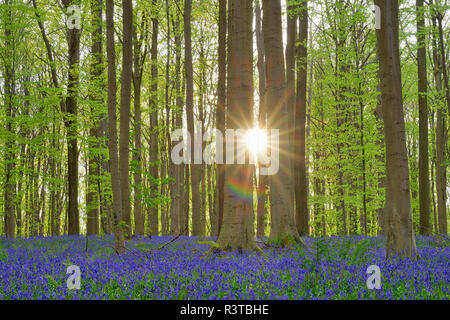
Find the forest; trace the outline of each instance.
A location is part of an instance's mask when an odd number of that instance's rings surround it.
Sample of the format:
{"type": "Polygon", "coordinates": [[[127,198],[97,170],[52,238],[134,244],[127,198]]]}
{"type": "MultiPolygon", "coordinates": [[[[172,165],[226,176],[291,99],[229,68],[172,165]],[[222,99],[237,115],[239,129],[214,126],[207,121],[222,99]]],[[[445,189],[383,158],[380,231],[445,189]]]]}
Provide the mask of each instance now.
{"type": "Polygon", "coordinates": [[[0,300],[50,299],[244,299],[257,300],[290,299],[434,299],[450,299],[449,185],[450,45],[450,4],[443,0],[1,0],[0,15],[0,300]]]}

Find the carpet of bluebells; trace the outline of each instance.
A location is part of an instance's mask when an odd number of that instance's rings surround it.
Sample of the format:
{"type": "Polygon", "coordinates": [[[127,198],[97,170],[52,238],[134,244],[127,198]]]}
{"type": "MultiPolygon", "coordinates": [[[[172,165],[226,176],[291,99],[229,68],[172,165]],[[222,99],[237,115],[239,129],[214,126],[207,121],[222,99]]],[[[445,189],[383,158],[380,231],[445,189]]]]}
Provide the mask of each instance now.
{"type": "Polygon", "coordinates": [[[318,239],[304,238],[306,246],[271,247],[258,242],[263,252],[220,252],[212,253],[210,240],[181,237],[170,243],[171,237],[136,237],[127,243],[127,253],[119,256],[113,250],[113,237],[90,237],[87,246],[85,237],[69,236],[47,238],[39,237],[14,240],[0,238],[0,299],[213,299],[446,299],[450,298],[450,251],[449,238],[437,242],[433,237],[417,237],[419,259],[395,257],[386,261],[383,238],[367,238],[363,237],[345,238],[335,237],[318,239]],[[366,283],[368,278],[367,269],[369,265],[378,265],[381,271],[381,290],[368,290],[366,283]],[[81,289],[69,290],[66,283],[69,276],[66,272],[69,265],[78,265],[81,271],[81,289]]]}

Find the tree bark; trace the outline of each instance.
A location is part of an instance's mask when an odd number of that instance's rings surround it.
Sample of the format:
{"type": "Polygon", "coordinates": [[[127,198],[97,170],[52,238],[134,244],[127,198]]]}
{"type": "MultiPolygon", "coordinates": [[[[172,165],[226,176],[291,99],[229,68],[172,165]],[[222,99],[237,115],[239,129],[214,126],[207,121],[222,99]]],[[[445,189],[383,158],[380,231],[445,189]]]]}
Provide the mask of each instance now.
{"type": "Polygon", "coordinates": [[[273,108],[267,112],[269,118],[268,125],[269,129],[279,129],[279,168],[278,172],[269,178],[271,197],[271,210],[272,220],[270,238],[273,241],[285,241],[288,237],[299,238],[299,234],[295,225],[293,209],[294,208],[291,193],[291,182],[289,176],[291,169],[291,165],[290,158],[283,153],[289,149],[289,134],[285,128],[288,128],[288,119],[289,115],[285,101],[286,90],[284,60],[282,41],[281,10],[280,0],[263,0],[263,29],[266,59],[267,81],[266,101],[267,105],[273,108]]]}
{"type": "Polygon", "coordinates": [[[7,19],[5,27],[5,45],[8,51],[8,55],[5,59],[6,63],[4,67],[4,74],[5,78],[4,83],[4,90],[6,110],[6,129],[8,133],[5,145],[5,152],[6,178],[5,176],[6,186],[4,191],[5,227],[5,232],[7,237],[11,238],[15,238],[15,228],[16,224],[15,217],[15,209],[14,205],[15,199],[15,183],[13,173],[15,164],[14,155],[14,134],[13,125],[14,113],[13,109],[15,90],[15,76],[14,61],[15,57],[14,48],[14,37],[12,31],[13,26],[12,15],[12,10],[9,6],[11,1],[7,0],[5,2],[5,6],[8,6],[7,13],[7,19]]]}
{"type": "Polygon", "coordinates": [[[295,116],[295,126],[294,137],[295,149],[299,153],[295,155],[294,175],[295,177],[295,192],[296,208],[295,213],[297,230],[300,236],[305,236],[309,234],[309,222],[307,202],[307,184],[306,161],[306,138],[305,136],[307,97],[306,91],[307,87],[307,53],[308,31],[308,4],[306,0],[300,5],[301,11],[299,18],[299,44],[297,55],[299,63],[298,70],[296,107],[295,116]]]}
{"type": "Polygon", "coordinates": [[[427,80],[427,71],[425,34],[424,5],[424,0],[416,0],[417,20],[417,42],[418,46],[417,51],[418,75],[418,94],[419,116],[419,190],[420,212],[420,222],[419,233],[422,235],[431,235],[430,213],[431,209],[430,196],[429,165],[428,148],[428,125],[427,80]]]}
{"type": "Polygon", "coordinates": [[[141,36],[138,38],[136,30],[137,26],[134,27],[133,38],[134,53],[133,62],[133,75],[134,97],[134,115],[135,133],[134,137],[135,151],[133,154],[133,160],[135,164],[134,175],[134,209],[135,235],[144,235],[144,216],[142,210],[142,148],[142,122],[141,99],[141,91],[143,68],[147,51],[142,54],[141,52],[143,39],[147,36],[146,27],[146,20],[145,15],[142,17],[141,30],[141,36]]]}
{"type": "Polygon", "coordinates": [[[413,254],[416,248],[414,231],[412,223],[410,189],[404,115],[403,110],[400,61],[399,50],[398,25],[399,21],[398,14],[399,9],[398,0],[376,0],[375,4],[381,9],[381,29],[376,30],[377,42],[377,51],[380,67],[379,74],[380,78],[386,150],[386,175],[387,179],[386,202],[386,251],[387,257],[397,254],[409,256],[413,254]]]}
{"type": "MultiPolygon", "coordinates": [[[[80,30],[76,28],[68,29],[68,60],[69,70],[67,90],[67,95],[65,104],[66,108],[65,122],[67,133],[68,173],[68,235],[78,235],[80,231],[79,222],[78,199],[78,162],[77,123],[77,102],[79,75],[80,47],[80,30]]],[[[66,9],[71,5],[76,3],[72,0],[62,0],[66,9]]]]}
{"type": "Polygon", "coordinates": [[[119,167],[122,204],[122,218],[125,223],[124,228],[124,235],[126,239],[131,238],[131,216],[130,193],[129,155],[130,121],[131,88],[132,72],[132,63],[133,13],[131,0],[122,0],[123,12],[123,35],[122,58],[121,88],[120,107],[120,130],[119,153],[119,167]]]}
{"type": "MultiPolygon", "coordinates": [[[[446,188],[447,184],[446,167],[442,165],[445,160],[447,139],[446,138],[446,125],[447,121],[444,103],[445,99],[443,92],[442,77],[443,69],[442,56],[439,51],[435,34],[432,38],[433,47],[434,77],[435,86],[438,93],[440,103],[437,108],[436,130],[435,128],[436,142],[436,157],[435,161],[436,169],[436,188],[437,200],[438,234],[443,235],[447,235],[447,194],[446,188]]],[[[433,26],[436,30],[437,24],[437,18],[433,16],[432,21],[433,26]]]]}
{"type": "Polygon", "coordinates": [[[124,253],[125,247],[123,232],[120,225],[122,221],[122,207],[120,181],[118,160],[117,139],[117,134],[116,93],[116,71],[115,54],[114,31],[114,0],[106,0],[107,53],[108,65],[108,123],[109,137],[108,141],[109,147],[109,164],[111,172],[111,182],[113,197],[113,204],[112,208],[113,212],[113,225],[115,241],[115,249],[120,254],[124,253]]]}
{"type": "MultiPolygon", "coordinates": [[[[183,94],[181,84],[182,73],[181,72],[181,35],[180,20],[178,14],[174,23],[174,28],[175,36],[174,36],[176,51],[176,74],[175,81],[176,103],[177,108],[175,118],[175,125],[177,129],[181,129],[183,125],[183,94]]],[[[176,205],[174,209],[176,214],[178,215],[179,231],[181,233],[185,230],[186,226],[184,207],[184,179],[185,165],[181,164],[175,167],[175,175],[176,181],[175,185],[176,195],[174,200],[176,205]]],[[[177,0],[177,5],[179,4],[179,0],[177,0]]]]}
{"type": "MultiPolygon", "coordinates": [[[[151,79],[152,83],[151,87],[150,116],[150,128],[151,132],[150,149],[150,172],[151,178],[150,183],[151,195],[152,201],[150,205],[148,222],[149,231],[149,235],[158,235],[159,231],[158,215],[159,207],[157,199],[158,195],[158,148],[159,150],[158,141],[158,97],[157,93],[158,89],[158,68],[157,64],[158,60],[158,40],[159,22],[157,16],[152,16],[152,31],[151,54],[151,79]]],[[[157,11],[157,0],[152,0],[152,10],[157,11]]]]}
{"type": "Polygon", "coordinates": [[[188,131],[191,138],[191,152],[190,167],[191,177],[192,199],[192,236],[201,236],[201,213],[200,190],[199,188],[200,184],[200,166],[194,163],[195,128],[194,117],[193,88],[193,71],[192,52],[191,29],[191,22],[192,0],[185,0],[184,15],[184,26],[185,48],[185,65],[186,87],[186,110],[188,131]]]}
{"type": "Polygon", "coordinates": [[[98,217],[99,219],[99,203],[101,190],[97,189],[100,177],[99,174],[100,157],[94,149],[99,147],[98,136],[101,117],[97,116],[99,107],[94,104],[102,104],[102,95],[101,90],[103,89],[100,84],[103,66],[102,51],[102,10],[103,4],[102,0],[91,0],[91,9],[93,30],[91,35],[92,41],[92,45],[91,52],[93,60],[91,68],[92,93],[91,94],[91,103],[95,105],[91,107],[92,116],[92,120],[90,131],[90,147],[88,165],[88,189],[86,197],[87,207],[87,221],[86,225],[87,235],[93,235],[98,234],[99,228],[98,217]]]}
{"type": "Polygon", "coordinates": [[[286,62],[286,103],[288,115],[289,154],[292,159],[292,171],[289,173],[290,183],[293,187],[291,190],[291,196],[294,205],[295,199],[295,171],[294,160],[295,146],[294,144],[295,128],[296,98],[296,62],[297,54],[296,56],[297,30],[297,23],[298,19],[297,15],[294,11],[295,7],[293,4],[287,4],[287,8],[286,12],[287,18],[287,39],[285,56],[286,62]]]}
{"type": "MultiPolygon", "coordinates": [[[[227,30],[227,0],[219,0],[219,29],[218,62],[219,66],[218,75],[218,99],[216,113],[216,127],[223,135],[225,131],[226,111],[226,78],[227,74],[226,70],[227,66],[226,62],[227,56],[226,52],[227,30]]],[[[216,195],[215,208],[217,219],[217,226],[215,222],[212,227],[212,231],[214,235],[218,236],[220,232],[223,220],[224,200],[224,168],[223,164],[217,164],[216,169],[216,187],[215,191],[216,195]]],[[[223,145],[217,142],[216,149],[218,150],[222,149],[222,155],[223,153],[223,145]]]]}
{"type": "MultiPolygon", "coordinates": [[[[231,129],[246,129],[250,128],[252,121],[253,95],[253,52],[252,29],[252,0],[229,0],[228,15],[228,65],[227,116],[228,120],[227,127],[231,129]]],[[[223,222],[218,240],[218,244],[222,250],[232,249],[251,250],[255,248],[253,221],[253,189],[251,180],[252,172],[252,166],[247,164],[224,164],[226,187],[224,191],[224,213],[223,222]],[[251,196],[247,198],[231,190],[237,186],[251,196]]],[[[234,156],[236,156],[236,146],[235,151],[234,156]]]]}
{"type": "MultiPolygon", "coordinates": [[[[259,88],[259,109],[258,124],[260,129],[266,129],[267,123],[266,125],[267,112],[265,104],[266,80],[265,47],[262,32],[261,4],[259,0],[255,4],[255,18],[256,24],[255,28],[257,51],[258,55],[257,68],[258,66],[259,88]]],[[[259,175],[258,183],[257,216],[257,237],[261,238],[265,236],[266,218],[267,211],[266,209],[268,178],[266,175],[259,175]]],[[[261,168],[263,164],[259,163],[259,167],[261,168]]]]}

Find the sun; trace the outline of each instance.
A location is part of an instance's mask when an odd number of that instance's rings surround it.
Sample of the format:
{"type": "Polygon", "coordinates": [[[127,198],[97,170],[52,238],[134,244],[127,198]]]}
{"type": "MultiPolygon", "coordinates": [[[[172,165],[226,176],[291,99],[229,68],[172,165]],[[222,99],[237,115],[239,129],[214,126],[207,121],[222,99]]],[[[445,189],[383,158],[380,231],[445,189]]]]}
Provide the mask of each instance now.
{"type": "Polygon", "coordinates": [[[255,128],[249,129],[247,132],[245,141],[248,149],[252,154],[256,156],[266,151],[267,147],[267,136],[266,131],[257,127],[255,128]]]}

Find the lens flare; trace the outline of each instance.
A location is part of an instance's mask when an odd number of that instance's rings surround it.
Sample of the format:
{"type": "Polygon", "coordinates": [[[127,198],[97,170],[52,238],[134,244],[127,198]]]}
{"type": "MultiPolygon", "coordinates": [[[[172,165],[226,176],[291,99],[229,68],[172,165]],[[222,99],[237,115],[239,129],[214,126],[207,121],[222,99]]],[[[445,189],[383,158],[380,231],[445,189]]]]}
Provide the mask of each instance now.
{"type": "Polygon", "coordinates": [[[247,132],[245,140],[249,152],[256,156],[266,151],[268,143],[267,142],[267,135],[265,130],[256,127],[249,130],[247,132]]]}

